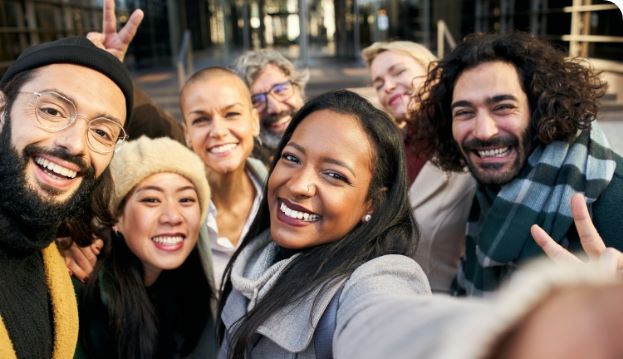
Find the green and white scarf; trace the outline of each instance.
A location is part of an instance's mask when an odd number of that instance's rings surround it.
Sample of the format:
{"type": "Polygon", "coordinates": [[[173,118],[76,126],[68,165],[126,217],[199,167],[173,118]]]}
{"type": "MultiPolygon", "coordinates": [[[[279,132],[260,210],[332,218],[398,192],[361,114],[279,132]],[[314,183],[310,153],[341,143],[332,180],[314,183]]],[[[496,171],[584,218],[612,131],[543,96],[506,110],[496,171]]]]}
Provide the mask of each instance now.
{"type": "Polygon", "coordinates": [[[484,186],[478,186],[467,225],[466,248],[454,285],[454,295],[480,296],[495,289],[524,260],[544,253],[531,237],[529,229],[531,225],[538,224],[560,244],[566,247],[570,244],[566,237],[573,222],[570,205],[572,194],[579,192],[585,195],[589,208],[611,181],[616,167],[612,152],[603,132],[594,122],[591,130],[580,131],[572,141],[557,141],[547,145],[538,146],[532,153],[518,177],[500,189],[497,193],[484,186]]]}

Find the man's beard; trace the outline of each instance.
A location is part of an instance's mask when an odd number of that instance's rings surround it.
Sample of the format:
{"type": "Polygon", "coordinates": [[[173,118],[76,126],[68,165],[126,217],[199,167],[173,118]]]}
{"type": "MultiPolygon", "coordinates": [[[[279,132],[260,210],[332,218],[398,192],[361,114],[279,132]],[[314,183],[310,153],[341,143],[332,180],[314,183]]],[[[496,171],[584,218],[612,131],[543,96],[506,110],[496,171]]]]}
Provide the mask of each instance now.
{"type": "Polygon", "coordinates": [[[262,131],[260,131],[260,136],[261,142],[263,146],[268,148],[273,151],[276,150],[277,147],[280,141],[282,136],[265,129],[262,129],[262,131]]]}
{"type": "Polygon", "coordinates": [[[524,166],[527,159],[533,148],[534,144],[532,137],[532,132],[528,127],[524,132],[520,138],[509,134],[497,137],[484,141],[473,138],[466,140],[459,146],[468,167],[473,176],[482,184],[499,187],[511,182],[520,172],[524,166]],[[485,148],[487,147],[509,147],[516,152],[516,157],[510,167],[502,173],[496,174],[487,173],[487,170],[494,170],[498,169],[503,165],[496,163],[476,165],[469,158],[468,153],[480,148],[485,148]]]}
{"type": "MultiPolygon", "coordinates": [[[[27,145],[23,150],[21,157],[11,143],[10,125],[11,121],[7,110],[5,114],[5,120],[0,137],[0,208],[2,212],[20,220],[24,225],[29,224],[37,227],[46,226],[56,226],[64,219],[70,217],[77,217],[89,212],[91,192],[97,183],[94,177],[94,169],[86,164],[82,158],[72,155],[61,149],[48,150],[32,144],[27,145]],[[61,203],[43,198],[27,183],[26,174],[26,169],[28,162],[35,155],[48,154],[80,166],[80,174],[83,178],[78,188],[72,196],[61,203]]],[[[50,188],[46,191],[53,196],[59,194],[57,190],[50,188]]]]}
{"type": "Polygon", "coordinates": [[[272,114],[262,117],[261,122],[262,126],[260,133],[260,138],[264,146],[274,150],[276,149],[284,133],[275,133],[269,129],[271,125],[275,123],[288,116],[292,119],[296,111],[283,111],[276,114],[272,114]]]}

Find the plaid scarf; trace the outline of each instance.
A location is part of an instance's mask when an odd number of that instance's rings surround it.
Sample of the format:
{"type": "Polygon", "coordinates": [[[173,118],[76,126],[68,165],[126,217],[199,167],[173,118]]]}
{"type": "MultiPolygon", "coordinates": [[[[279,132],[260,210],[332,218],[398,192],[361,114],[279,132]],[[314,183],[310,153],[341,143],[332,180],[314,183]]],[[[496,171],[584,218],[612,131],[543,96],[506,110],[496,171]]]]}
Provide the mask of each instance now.
{"type": "Polygon", "coordinates": [[[527,163],[516,178],[496,192],[482,185],[478,186],[468,221],[465,253],[452,289],[455,295],[480,296],[495,289],[522,261],[544,253],[533,240],[529,230],[531,224],[538,224],[562,246],[568,247],[569,241],[566,237],[573,222],[570,205],[571,196],[577,192],[584,193],[589,209],[612,179],[616,164],[604,134],[594,122],[591,130],[579,131],[577,136],[569,142],[559,141],[537,147],[529,157],[527,163]]]}

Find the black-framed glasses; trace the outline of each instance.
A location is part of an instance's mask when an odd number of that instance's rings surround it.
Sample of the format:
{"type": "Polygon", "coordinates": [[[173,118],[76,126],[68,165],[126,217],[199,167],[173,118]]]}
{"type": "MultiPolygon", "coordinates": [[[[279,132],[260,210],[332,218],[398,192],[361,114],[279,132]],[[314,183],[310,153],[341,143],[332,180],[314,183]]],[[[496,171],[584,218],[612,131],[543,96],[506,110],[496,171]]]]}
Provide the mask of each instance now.
{"type": "Polygon", "coordinates": [[[268,94],[278,101],[284,101],[290,98],[294,93],[294,86],[290,81],[286,81],[280,83],[274,84],[268,91],[260,93],[254,94],[251,97],[253,107],[259,111],[259,112],[263,112],[267,107],[268,101],[268,94]]]}
{"type": "Polygon", "coordinates": [[[87,124],[87,143],[90,149],[96,152],[103,154],[111,153],[121,144],[127,139],[127,135],[121,124],[115,120],[105,117],[98,117],[90,119],[83,115],[77,113],[76,107],[74,103],[63,95],[53,91],[36,92],[24,91],[20,91],[24,93],[32,94],[35,107],[35,115],[38,127],[48,132],[53,133],[61,131],[71,126],[80,118],[84,119],[87,124]]]}

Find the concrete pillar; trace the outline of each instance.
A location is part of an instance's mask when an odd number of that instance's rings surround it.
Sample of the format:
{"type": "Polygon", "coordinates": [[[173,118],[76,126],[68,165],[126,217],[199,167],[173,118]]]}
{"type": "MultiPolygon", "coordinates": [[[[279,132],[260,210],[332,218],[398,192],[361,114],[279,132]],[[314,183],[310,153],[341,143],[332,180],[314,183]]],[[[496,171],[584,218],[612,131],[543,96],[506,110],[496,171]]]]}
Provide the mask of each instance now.
{"type": "Polygon", "coordinates": [[[309,53],[308,30],[308,5],[306,0],[298,0],[299,16],[299,23],[300,27],[299,42],[299,67],[307,68],[309,65],[309,53]]]}

